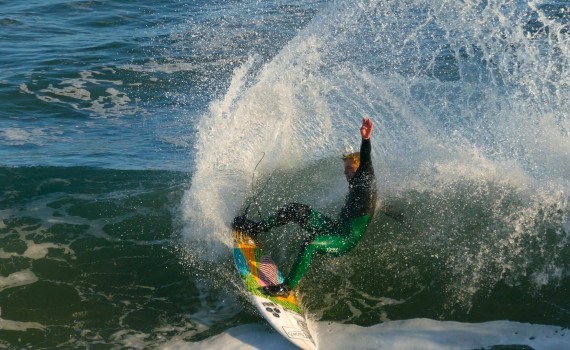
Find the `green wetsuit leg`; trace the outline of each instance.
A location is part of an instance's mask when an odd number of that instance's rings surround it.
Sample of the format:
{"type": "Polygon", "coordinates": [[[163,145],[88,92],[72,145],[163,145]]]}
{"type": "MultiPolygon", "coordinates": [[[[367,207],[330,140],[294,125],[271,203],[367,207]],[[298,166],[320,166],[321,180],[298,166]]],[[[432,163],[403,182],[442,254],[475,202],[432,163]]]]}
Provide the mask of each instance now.
{"type": "Polygon", "coordinates": [[[347,237],[336,235],[325,235],[316,237],[313,241],[305,242],[294,263],[289,273],[284,282],[292,288],[294,289],[309,267],[314,253],[340,255],[351,249],[349,248],[347,237]]]}
{"type": "Polygon", "coordinates": [[[306,205],[295,203],[290,203],[278,210],[276,215],[272,216],[261,222],[264,231],[292,222],[297,224],[310,234],[304,241],[303,245],[285,281],[291,288],[295,288],[298,283],[309,267],[314,253],[325,254],[336,256],[340,256],[345,254],[357,245],[370,220],[370,215],[366,214],[343,223],[333,220],[306,205]]]}
{"type": "MultiPolygon", "coordinates": [[[[324,254],[336,256],[341,256],[347,253],[357,245],[366,229],[370,219],[370,215],[366,215],[350,220],[343,224],[326,227],[329,230],[323,230],[314,240],[305,242],[284,282],[292,288],[295,288],[298,283],[305,273],[310,265],[314,253],[324,254]]],[[[323,216],[320,213],[313,211],[312,216],[316,217],[323,216]]]]}

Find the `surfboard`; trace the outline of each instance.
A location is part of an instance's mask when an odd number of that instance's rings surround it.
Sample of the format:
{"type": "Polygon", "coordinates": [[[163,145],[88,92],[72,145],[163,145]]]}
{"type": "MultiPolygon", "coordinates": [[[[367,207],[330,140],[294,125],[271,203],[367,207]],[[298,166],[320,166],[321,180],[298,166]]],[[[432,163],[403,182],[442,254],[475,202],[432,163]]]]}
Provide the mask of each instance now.
{"type": "Polygon", "coordinates": [[[308,328],[305,314],[301,305],[297,299],[293,290],[287,297],[275,297],[266,295],[262,291],[262,287],[282,283],[284,279],[282,274],[269,255],[264,252],[261,244],[248,234],[242,231],[233,229],[234,247],[233,252],[235,264],[244,284],[247,293],[251,301],[261,314],[276,331],[301,349],[313,350],[318,348],[308,328]]]}

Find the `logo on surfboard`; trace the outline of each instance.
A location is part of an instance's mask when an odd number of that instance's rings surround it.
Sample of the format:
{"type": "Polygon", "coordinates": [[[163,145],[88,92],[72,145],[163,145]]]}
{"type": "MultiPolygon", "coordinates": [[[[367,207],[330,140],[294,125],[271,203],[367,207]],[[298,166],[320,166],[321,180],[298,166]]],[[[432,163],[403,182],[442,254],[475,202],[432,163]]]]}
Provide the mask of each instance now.
{"type": "Polygon", "coordinates": [[[283,328],[288,337],[297,339],[312,340],[311,336],[306,332],[304,330],[292,327],[283,326],[283,328]]]}

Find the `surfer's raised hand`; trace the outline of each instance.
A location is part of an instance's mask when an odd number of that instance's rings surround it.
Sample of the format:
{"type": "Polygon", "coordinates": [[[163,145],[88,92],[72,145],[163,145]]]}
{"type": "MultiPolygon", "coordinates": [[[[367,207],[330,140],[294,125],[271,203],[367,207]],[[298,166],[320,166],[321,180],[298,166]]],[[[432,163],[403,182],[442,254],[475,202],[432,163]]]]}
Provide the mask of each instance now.
{"type": "Polygon", "coordinates": [[[360,129],[361,134],[363,139],[367,140],[370,139],[373,129],[373,124],[370,118],[366,117],[364,117],[362,123],[362,125],[360,129]]]}

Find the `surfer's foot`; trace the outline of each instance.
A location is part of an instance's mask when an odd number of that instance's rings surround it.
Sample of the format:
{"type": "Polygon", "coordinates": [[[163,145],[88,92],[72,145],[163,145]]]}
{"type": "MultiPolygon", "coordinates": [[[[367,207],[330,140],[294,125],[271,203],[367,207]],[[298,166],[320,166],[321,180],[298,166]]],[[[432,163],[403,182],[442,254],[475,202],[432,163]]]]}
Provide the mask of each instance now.
{"type": "Polygon", "coordinates": [[[262,224],[248,219],[244,216],[239,216],[234,219],[234,220],[232,224],[232,227],[239,230],[244,231],[252,235],[257,235],[264,230],[262,224]]]}
{"type": "Polygon", "coordinates": [[[287,297],[291,292],[291,288],[286,284],[282,283],[282,284],[267,286],[263,287],[263,292],[268,295],[272,296],[287,297]]]}

